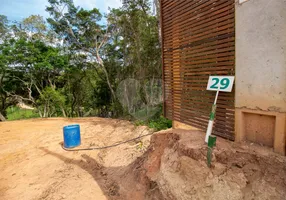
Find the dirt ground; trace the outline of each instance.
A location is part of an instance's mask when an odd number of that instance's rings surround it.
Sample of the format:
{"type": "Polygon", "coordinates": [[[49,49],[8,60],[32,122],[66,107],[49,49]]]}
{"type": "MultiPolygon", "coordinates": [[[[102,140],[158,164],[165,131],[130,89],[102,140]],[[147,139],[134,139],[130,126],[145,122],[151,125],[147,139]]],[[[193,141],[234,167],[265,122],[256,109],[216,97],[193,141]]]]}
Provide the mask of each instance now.
{"type": "Polygon", "coordinates": [[[107,180],[105,172],[101,169],[109,169],[113,171],[120,170],[142,155],[145,147],[149,145],[150,136],[142,139],[142,141],[130,142],[119,147],[106,150],[96,151],[66,152],[62,149],[60,144],[63,140],[63,135],[62,130],[63,126],[71,124],[80,124],[81,130],[82,143],[81,147],[95,147],[109,145],[124,140],[130,139],[151,132],[145,127],[137,127],[126,121],[96,118],[85,118],[83,119],[41,119],[17,121],[0,123],[0,199],[4,200],[33,199],[91,199],[102,200],[118,195],[118,185],[111,180],[107,180]]]}
{"type": "Polygon", "coordinates": [[[0,123],[0,199],[9,200],[19,199],[28,200],[55,200],[66,199],[75,200],[79,199],[112,200],[206,200],[238,200],[242,199],[249,200],[286,200],[286,157],[273,153],[272,149],[249,143],[237,144],[218,137],[217,145],[213,152],[212,167],[208,168],[206,164],[207,147],[204,143],[204,133],[198,131],[170,130],[158,132],[136,141],[127,143],[114,148],[96,151],[68,152],[62,149],[60,144],[63,140],[62,128],[66,125],[77,123],[81,125],[82,147],[98,147],[112,144],[153,132],[146,127],[137,127],[126,121],[111,119],[89,118],[81,119],[43,119],[19,121],[0,123]]]}

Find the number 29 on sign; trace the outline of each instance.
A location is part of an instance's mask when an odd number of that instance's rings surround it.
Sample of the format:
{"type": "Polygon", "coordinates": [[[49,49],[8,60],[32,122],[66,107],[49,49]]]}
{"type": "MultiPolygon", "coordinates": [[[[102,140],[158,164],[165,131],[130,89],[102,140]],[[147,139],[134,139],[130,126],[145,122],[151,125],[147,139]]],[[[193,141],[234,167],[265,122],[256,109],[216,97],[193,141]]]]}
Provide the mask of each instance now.
{"type": "Polygon", "coordinates": [[[218,91],[227,92],[231,92],[232,90],[233,85],[234,81],[234,76],[210,76],[209,79],[208,83],[207,90],[218,91]]]}

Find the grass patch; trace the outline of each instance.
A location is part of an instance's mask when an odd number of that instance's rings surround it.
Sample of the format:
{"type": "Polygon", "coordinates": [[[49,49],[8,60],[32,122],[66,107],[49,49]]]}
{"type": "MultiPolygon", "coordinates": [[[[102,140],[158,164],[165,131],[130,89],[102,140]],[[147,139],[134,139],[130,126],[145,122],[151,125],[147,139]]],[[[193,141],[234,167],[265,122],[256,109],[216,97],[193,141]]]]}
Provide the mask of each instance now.
{"type": "Polygon", "coordinates": [[[10,107],[6,110],[7,114],[7,119],[8,121],[17,120],[25,119],[38,118],[40,117],[38,113],[34,110],[22,109],[16,106],[11,106],[13,107],[10,107]]]}

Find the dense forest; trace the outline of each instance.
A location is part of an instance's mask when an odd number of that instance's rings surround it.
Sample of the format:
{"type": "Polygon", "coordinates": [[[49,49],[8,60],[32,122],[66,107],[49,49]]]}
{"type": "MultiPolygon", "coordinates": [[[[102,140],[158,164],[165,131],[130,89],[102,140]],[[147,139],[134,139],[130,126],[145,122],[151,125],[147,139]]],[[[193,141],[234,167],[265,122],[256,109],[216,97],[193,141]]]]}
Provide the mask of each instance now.
{"type": "Polygon", "coordinates": [[[156,1],[139,0],[130,1],[119,9],[110,9],[108,14],[101,14],[97,8],[87,10],[75,6],[72,0],[48,0],[49,5],[46,9],[50,16],[46,19],[39,15],[32,15],[18,22],[11,22],[5,15],[0,15],[0,117],[3,122],[9,112],[15,110],[15,106],[23,104],[33,108],[33,116],[44,117],[85,117],[89,116],[112,117],[124,117],[130,119],[148,120],[161,117],[162,111],[161,64],[161,55],[158,12],[156,12],[156,1]]]}

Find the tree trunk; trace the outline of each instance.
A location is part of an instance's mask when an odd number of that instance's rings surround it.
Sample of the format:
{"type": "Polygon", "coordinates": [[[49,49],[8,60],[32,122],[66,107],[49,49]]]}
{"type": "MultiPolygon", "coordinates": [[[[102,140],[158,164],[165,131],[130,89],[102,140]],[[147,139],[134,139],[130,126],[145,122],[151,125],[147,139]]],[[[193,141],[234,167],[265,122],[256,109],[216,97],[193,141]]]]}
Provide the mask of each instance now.
{"type": "Polygon", "coordinates": [[[99,64],[103,70],[104,74],[105,74],[106,80],[112,96],[112,101],[116,101],[116,96],[114,91],[110,82],[109,75],[106,68],[105,67],[103,62],[99,55],[99,53],[97,50],[95,57],[96,55],[97,60],[99,63],[99,64]]]}
{"type": "Polygon", "coordinates": [[[67,116],[65,111],[63,107],[61,105],[61,110],[64,117],[66,118],[67,116]]]}
{"type": "Polygon", "coordinates": [[[44,106],[44,111],[43,116],[45,119],[47,111],[47,107],[46,102],[44,106]]]}
{"type": "Polygon", "coordinates": [[[102,63],[101,65],[103,70],[105,74],[107,83],[109,88],[110,89],[113,100],[114,102],[116,100],[116,96],[111,84],[109,79],[109,75],[104,65],[102,63]]]}
{"type": "Polygon", "coordinates": [[[42,113],[39,109],[38,112],[40,116],[40,118],[44,118],[43,117],[42,113]]]}
{"type": "Polygon", "coordinates": [[[0,111],[0,121],[3,121],[1,122],[6,121],[6,119],[2,114],[0,111]]]}

